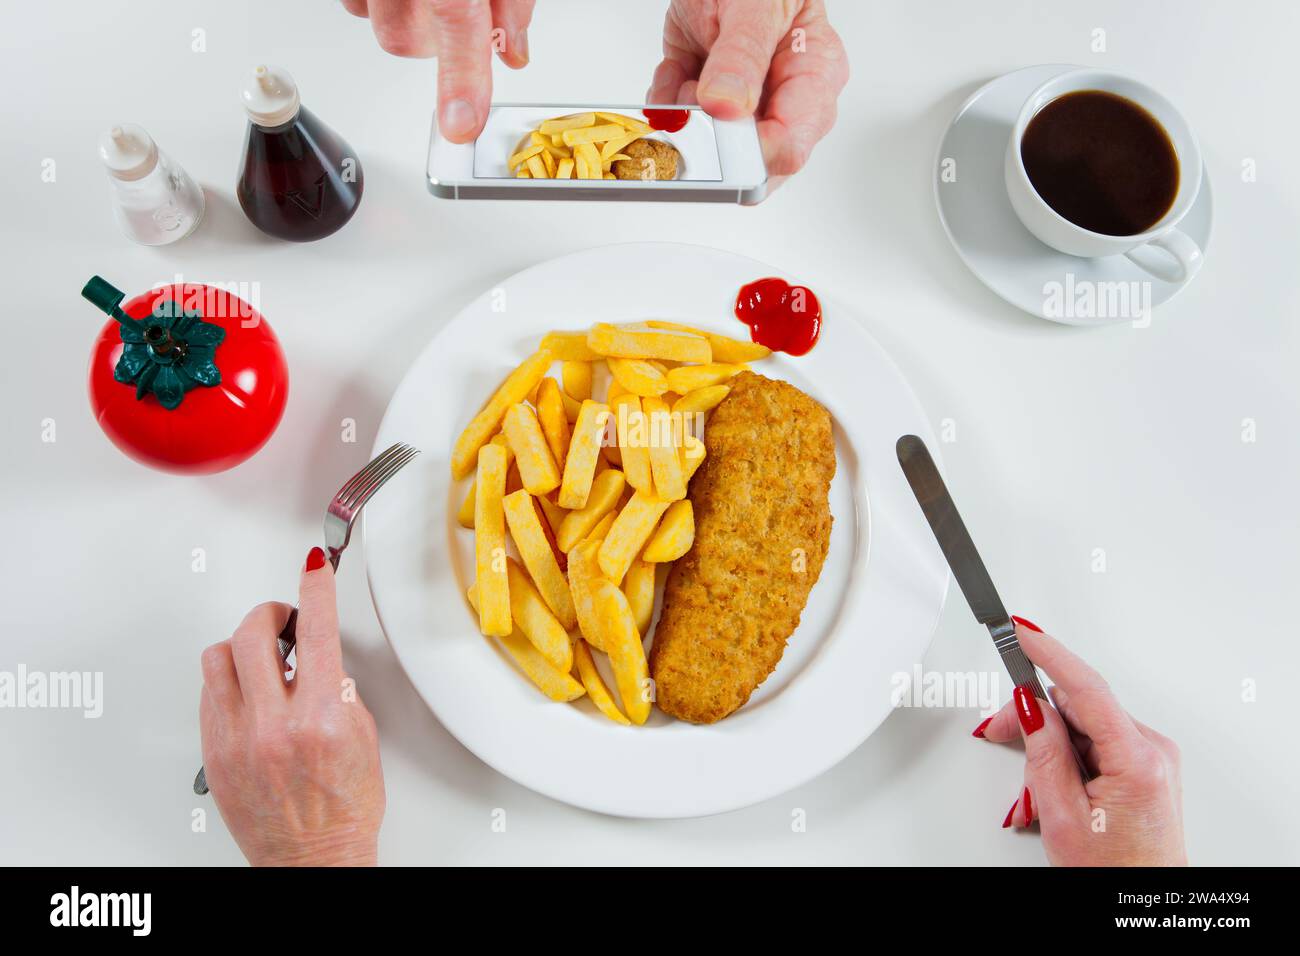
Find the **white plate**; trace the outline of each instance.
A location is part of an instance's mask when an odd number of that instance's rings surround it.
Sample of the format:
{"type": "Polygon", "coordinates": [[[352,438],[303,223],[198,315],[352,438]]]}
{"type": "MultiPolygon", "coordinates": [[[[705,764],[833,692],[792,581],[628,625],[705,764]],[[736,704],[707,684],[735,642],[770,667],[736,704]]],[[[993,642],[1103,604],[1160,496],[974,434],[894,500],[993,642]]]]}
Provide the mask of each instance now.
{"type": "MultiPolygon", "coordinates": [[[[1062,254],[1040,242],[1021,223],[1011,206],[1004,181],[1003,166],[1007,143],[1020,110],[1030,93],[1051,78],[1078,67],[1058,64],[1029,67],[996,78],[973,93],[959,109],[940,142],[934,165],[935,200],[943,227],[963,261],[981,281],[1004,300],[1035,316],[1070,325],[1102,325],[1118,321],[1135,321],[1134,314],[1107,315],[1098,309],[1091,315],[1073,315],[1055,308],[1058,298],[1049,305],[1048,283],[1066,299],[1077,301],[1070,290],[1084,289],[1086,284],[1138,283],[1130,288],[1152,309],[1168,301],[1185,286],[1156,279],[1122,255],[1089,259],[1062,254]],[[942,177],[945,160],[955,163],[956,179],[945,183],[942,177]]],[[[1212,226],[1213,208],[1208,169],[1204,171],[1199,197],[1178,227],[1207,252],[1212,226]]]]}
{"type": "Polygon", "coordinates": [[[508,279],[472,303],[435,336],[395,391],[376,440],[376,450],[401,439],[424,451],[365,511],[365,550],[371,591],[382,627],[415,687],[447,729],[486,763],[527,787],[570,804],[613,815],[682,818],[731,810],[769,798],[813,778],[848,755],[890,714],[893,675],[910,672],[928,648],[947,591],[948,571],[896,462],[896,438],[914,432],[936,448],[927,420],[905,379],[848,306],[822,295],[825,320],[820,343],[806,357],[777,356],[756,366],[763,374],[788,380],[825,404],[834,417],[838,465],[830,496],[834,523],[827,562],[780,665],[739,712],[710,727],[679,723],[656,711],[645,727],[619,727],[598,714],[588,701],[556,705],[541,695],[492,641],[481,636],[463,595],[472,577],[472,535],[457,525],[454,514],[469,483],[450,480],[449,453],[456,436],[506,374],[551,329],[583,329],[596,322],[662,317],[737,335],[747,330],[730,314],[736,290],[747,281],[780,273],[755,261],[709,248],[676,244],[638,243],[593,249],[540,264],[508,279]]]}

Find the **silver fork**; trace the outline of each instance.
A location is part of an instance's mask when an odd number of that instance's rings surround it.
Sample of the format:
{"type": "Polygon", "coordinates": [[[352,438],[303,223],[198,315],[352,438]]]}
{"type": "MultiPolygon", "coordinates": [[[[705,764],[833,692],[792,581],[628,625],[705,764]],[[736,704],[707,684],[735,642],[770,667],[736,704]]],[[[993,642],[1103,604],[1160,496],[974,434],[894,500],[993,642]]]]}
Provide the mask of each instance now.
{"type": "MultiPolygon", "coordinates": [[[[331,567],[336,570],[342,553],[348,545],[353,525],[361,510],[375,492],[421,452],[412,446],[399,442],[388,448],[348,480],[329,503],[324,520],[324,538],[331,567]]],[[[286,659],[296,644],[296,623],[298,611],[296,605],[276,641],[281,660],[286,659]]],[[[194,794],[201,795],[209,793],[205,771],[202,766],[193,783],[194,794]]]]}

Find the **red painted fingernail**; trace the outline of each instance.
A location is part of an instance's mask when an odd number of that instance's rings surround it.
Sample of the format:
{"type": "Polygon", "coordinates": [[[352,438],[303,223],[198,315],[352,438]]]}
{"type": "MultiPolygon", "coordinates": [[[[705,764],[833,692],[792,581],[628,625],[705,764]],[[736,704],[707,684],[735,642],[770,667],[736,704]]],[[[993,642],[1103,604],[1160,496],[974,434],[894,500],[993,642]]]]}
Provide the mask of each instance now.
{"type": "Polygon", "coordinates": [[[1025,813],[1028,826],[1033,820],[1032,798],[1029,790],[1026,786],[1023,793],[1023,801],[1025,805],[1025,813]]]}
{"type": "Polygon", "coordinates": [[[313,547],[309,552],[306,559],[305,570],[309,572],[318,570],[324,566],[326,559],[323,550],[319,547],[313,547]]]}
{"type": "Polygon", "coordinates": [[[1044,633],[1042,629],[1032,622],[1025,618],[1016,615],[1012,615],[1012,620],[1037,633],[1044,633]]]}
{"type": "Polygon", "coordinates": [[[1003,829],[1009,828],[1011,825],[1012,818],[1019,801],[1013,803],[1011,808],[1008,812],[1002,824],[1003,829]]]}
{"type": "Polygon", "coordinates": [[[983,720],[975,729],[972,734],[973,737],[984,739],[985,737],[985,730],[991,722],[992,717],[988,717],[983,720]]]}
{"type": "Polygon", "coordinates": [[[1017,686],[1014,691],[1013,696],[1016,706],[1016,711],[1023,731],[1027,737],[1042,728],[1044,724],[1044,718],[1040,705],[1032,693],[1025,686],[1017,686]]]}

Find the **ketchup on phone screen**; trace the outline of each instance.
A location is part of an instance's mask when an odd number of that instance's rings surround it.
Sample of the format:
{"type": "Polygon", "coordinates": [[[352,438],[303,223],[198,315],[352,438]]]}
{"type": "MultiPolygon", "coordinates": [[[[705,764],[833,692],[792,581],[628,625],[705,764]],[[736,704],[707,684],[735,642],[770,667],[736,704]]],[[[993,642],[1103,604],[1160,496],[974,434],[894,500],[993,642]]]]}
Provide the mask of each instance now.
{"type": "Polygon", "coordinates": [[[734,311],[736,317],[749,326],[752,340],[769,348],[795,356],[805,355],[816,343],[820,333],[822,317],[820,304],[815,294],[808,288],[801,286],[792,286],[784,280],[776,277],[766,277],[742,286],[737,295],[734,311]]]}
{"type": "Polygon", "coordinates": [[[643,109],[647,122],[653,129],[665,132],[676,132],[682,129],[688,122],[690,115],[690,111],[685,109],[643,109]]]}

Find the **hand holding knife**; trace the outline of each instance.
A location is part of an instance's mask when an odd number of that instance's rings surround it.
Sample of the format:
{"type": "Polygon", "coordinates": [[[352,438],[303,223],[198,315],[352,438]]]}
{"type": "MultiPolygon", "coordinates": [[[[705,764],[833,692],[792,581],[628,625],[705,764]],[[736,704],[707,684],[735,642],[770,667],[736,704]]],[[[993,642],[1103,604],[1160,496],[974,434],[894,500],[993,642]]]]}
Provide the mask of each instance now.
{"type": "MultiPolygon", "coordinates": [[[[976,619],[988,627],[995,646],[1015,685],[1028,689],[1034,696],[1052,706],[1052,702],[1044,690],[1037,671],[1022,649],[1016,635],[1016,626],[1004,607],[989,574],[923,441],[915,435],[905,435],[897,441],[896,450],[901,468],[976,619]]],[[[1085,782],[1091,777],[1077,751],[1071,748],[1085,782]]]]}

